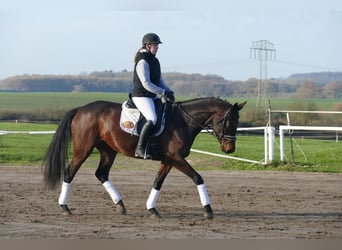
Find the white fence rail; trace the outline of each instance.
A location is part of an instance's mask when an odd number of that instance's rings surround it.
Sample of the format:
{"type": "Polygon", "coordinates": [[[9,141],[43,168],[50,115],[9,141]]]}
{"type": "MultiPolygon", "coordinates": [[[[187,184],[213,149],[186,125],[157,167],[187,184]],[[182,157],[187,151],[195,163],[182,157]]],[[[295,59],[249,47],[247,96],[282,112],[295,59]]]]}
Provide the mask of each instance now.
{"type": "MultiPolygon", "coordinates": [[[[275,131],[275,127],[266,126],[264,127],[256,127],[242,128],[238,128],[238,131],[247,131],[264,130],[264,161],[259,161],[237,157],[232,156],[228,155],[217,154],[205,151],[195,149],[191,149],[192,152],[200,153],[219,157],[228,158],[241,161],[260,164],[267,164],[274,161],[274,151],[275,131]]],[[[323,131],[342,131],[342,127],[330,127],[308,126],[301,126],[281,125],[279,126],[280,146],[280,161],[284,162],[285,155],[284,140],[284,131],[293,130],[300,130],[323,131]]],[[[54,134],[56,131],[8,131],[0,130],[0,135],[13,134],[32,134],[30,135],[39,134],[54,134]]],[[[206,130],[201,132],[207,132],[206,130]]]]}
{"type": "MultiPolygon", "coordinates": [[[[264,161],[259,161],[237,157],[231,156],[229,155],[217,154],[205,151],[195,149],[191,149],[192,153],[193,152],[210,155],[219,157],[232,159],[251,163],[262,164],[266,164],[270,161],[273,161],[273,155],[274,151],[273,147],[274,133],[274,128],[266,127],[252,127],[248,128],[238,128],[238,131],[247,131],[264,130],[264,153],[265,151],[264,161]]],[[[56,132],[54,131],[8,131],[0,130],[0,135],[13,134],[32,134],[30,135],[39,134],[53,134],[56,132]]],[[[209,132],[205,130],[204,130],[201,132],[209,132]]]]}
{"type": "Polygon", "coordinates": [[[300,130],[319,131],[342,131],[342,127],[329,127],[311,126],[296,126],[286,125],[282,125],[280,126],[279,127],[280,145],[280,161],[283,162],[284,162],[284,155],[285,157],[284,148],[284,131],[287,130],[300,130]]]}
{"type": "MultiPolygon", "coordinates": [[[[219,157],[232,159],[246,162],[260,164],[267,164],[268,162],[272,162],[274,159],[274,145],[273,143],[274,139],[275,131],[274,127],[264,126],[266,127],[256,127],[238,128],[237,131],[248,131],[263,130],[264,132],[264,160],[262,161],[258,161],[244,158],[231,156],[229,155],[217,154],[206,151],[199,150],[195,149],[191,149],[192,152],[195,152],[210,155],[219,157]]],[[[209,132],[206,130],[202,130],[202,132],[209,132]]]]}
{"type": "Polygon", "coordinates": [[[56,132],[54,131],[8,131],[0,130],[0,135],[11,134],[53,134],[56,132]]]}

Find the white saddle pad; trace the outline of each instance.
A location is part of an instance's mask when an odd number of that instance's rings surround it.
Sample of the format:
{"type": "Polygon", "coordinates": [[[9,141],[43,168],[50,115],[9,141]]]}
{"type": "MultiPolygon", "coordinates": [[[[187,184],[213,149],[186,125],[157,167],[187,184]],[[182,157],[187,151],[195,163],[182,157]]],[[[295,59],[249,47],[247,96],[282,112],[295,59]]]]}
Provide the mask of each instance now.
{"type": "MultiPolygon", "coordinates": [[[[122,105],[122,110],[120,118],[120,128],[124,131],[130,134],[139,136],[138,129],[138,122],[140,119],[141,114],[139,110],[134,108],[128,108],[126,105],[127,101],[125,101],[122,105]]],[[[154,137],[159,135],[163,132],[165,125],[165,113],[162,118],[160,129],[154,133],[154,137]]]]}

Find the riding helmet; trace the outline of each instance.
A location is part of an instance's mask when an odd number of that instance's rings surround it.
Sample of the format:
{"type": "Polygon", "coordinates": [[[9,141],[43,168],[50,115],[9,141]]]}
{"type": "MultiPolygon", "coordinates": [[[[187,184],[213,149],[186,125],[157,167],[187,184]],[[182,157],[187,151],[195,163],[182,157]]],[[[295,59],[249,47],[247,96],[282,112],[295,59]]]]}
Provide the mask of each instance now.
{"type": "Polygon", "coordinates": [[[148,33],[145,35],[144,36],[142,40],[142,45],[144,46],[146,44],[161,44],[162,42],[157,34],[153,33],[148,33]]]}

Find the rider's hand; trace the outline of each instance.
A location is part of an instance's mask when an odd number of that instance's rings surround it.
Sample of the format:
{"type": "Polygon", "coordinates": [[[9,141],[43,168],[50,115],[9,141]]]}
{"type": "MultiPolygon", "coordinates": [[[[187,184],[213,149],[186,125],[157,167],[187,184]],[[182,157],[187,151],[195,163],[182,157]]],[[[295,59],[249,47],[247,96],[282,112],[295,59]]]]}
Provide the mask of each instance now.
{"type": "Polygon", "coordinates": [[[164,94],[169,102],[174,103],[175,99],[174,94],[174,92],[170,90],[166,90],[164,94]]]}

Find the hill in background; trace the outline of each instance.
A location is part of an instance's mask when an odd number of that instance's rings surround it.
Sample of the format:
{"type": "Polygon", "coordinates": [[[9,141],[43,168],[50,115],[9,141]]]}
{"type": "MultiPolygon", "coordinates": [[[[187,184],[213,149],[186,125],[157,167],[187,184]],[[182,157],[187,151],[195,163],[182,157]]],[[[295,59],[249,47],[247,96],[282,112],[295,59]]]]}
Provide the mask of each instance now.
{"type": "MultiPolygon", "coordinates": [[[[105,71],[79,74],[80,75],[23,75],[10,77],[5,79],[0,82],[0,91],[33,92],[130,92],[132,88],[132,83],[133,73],[125,70],[120,72],[105,71]]],[[[169,73],[165,72],[163,75],[164,79],[177,95],[188,96],[212,96],[247,97],[253,97],[257,96],[258,80],[255,78],[251,78],[246,81],[233,81],[227,80],[220,76],[215,75],[188,74],[175,72],[169,73]]],[[[275,79],[269,79],[262,84],[262,89],[267,91],[268,95],[272,97],[328,98],[338,98],[342,97],[342,72],[315,72],[317,73],[294,74],[287,78],[275,79]]]]}

